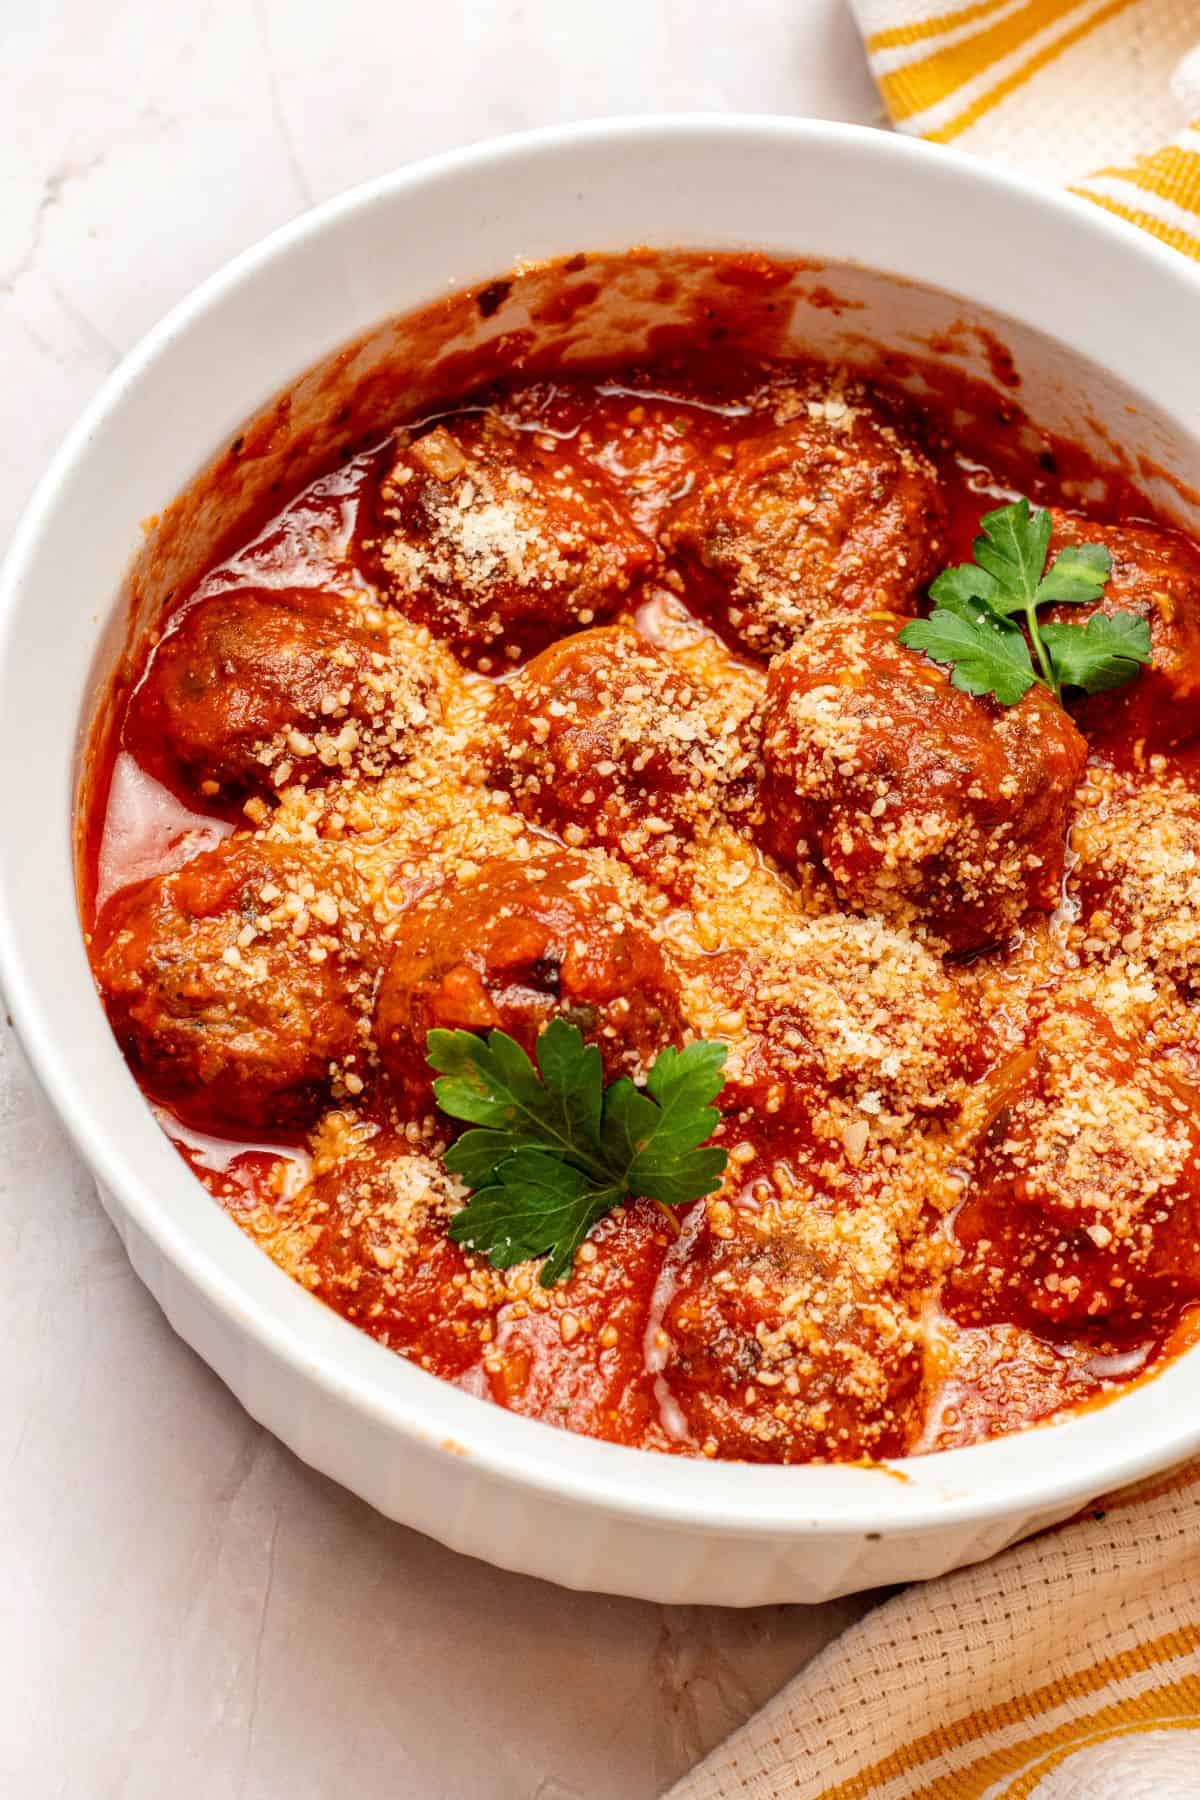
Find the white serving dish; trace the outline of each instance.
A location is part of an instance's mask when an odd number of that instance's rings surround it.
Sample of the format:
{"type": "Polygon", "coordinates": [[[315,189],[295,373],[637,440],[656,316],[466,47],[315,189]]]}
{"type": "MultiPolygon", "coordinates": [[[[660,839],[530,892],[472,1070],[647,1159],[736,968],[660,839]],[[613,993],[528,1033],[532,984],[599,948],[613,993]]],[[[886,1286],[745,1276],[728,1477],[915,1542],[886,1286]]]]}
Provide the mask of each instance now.
{"type": "MultiPolygon", "coordinates": [[[[82,733],[119,638],[121,585],[144,519],[165,504],[256,408],[319,359],[384,318],[544,256],[638,244],[757,249],[862,265],[901,280],[841,269],[836,284],[863,303],[845,314],[813,313],[828,348],[846,350],[855,331],[893,343],[962,318],[1001,325],[1023,377],[1022,399],[1040,421],[1088,439],[1104,428],[1184,481],[1200,472],[1200,271],[1140,233],[1069,197],[1039,190],[950,153],[869,130],[786,119],[691,117],[603,122],[488,144],[403,170],[310,213],[216,275],[161,323],[108,381],[45,475],[11,549],[0,595],[0,766],[6,771],[0,839],[0,974],[18,1031],[141,1275],[176,1328],[256,1416],[306,1460],[396,1518],[460,1550],[562,1583],[674,1602],[755,1603],[822,1599],[870,1585],[926,1577],[983,1557],[1115,1485],[1170,1464],[1200,1446],[1200,1349],[1108,1407],[988,1445],[905,1461],[888,1472],[857,1467],[765,1468],[656,1457],[559,1432],[464,1395],[374,1344],[294,1285],[223,1215],[162,1136],[114,1044],[92,984],[79,931],[72,858],[72,817],[82,733]]],[[[984,347],[966,334],[961,364],[986,376],[984,347]]],[[[1159,492],[1183,517],[1186,503],[1160,482],[1159,492]]]]}

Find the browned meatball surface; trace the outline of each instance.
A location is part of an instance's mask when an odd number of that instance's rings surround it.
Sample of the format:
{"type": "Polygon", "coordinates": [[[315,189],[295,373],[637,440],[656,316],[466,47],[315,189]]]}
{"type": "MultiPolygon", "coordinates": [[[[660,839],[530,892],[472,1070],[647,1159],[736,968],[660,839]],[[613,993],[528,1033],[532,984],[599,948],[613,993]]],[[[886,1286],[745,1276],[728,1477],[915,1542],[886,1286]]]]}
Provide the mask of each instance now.
{"type": "Polygon", "coordinates": [[[277,790],[291,783],[354,771],[371,776],[408,757],[416,733],[436,715],[438,701],[431,682],[409,658],[396,659],[382,620],[322,591],[239,589],[202,599],[184,610],[158,644],[131,704],[128,730],[149,761],[179,775],[206,798],[277,790]]]}
{"type": "Polygon", "coordinates": [[[764,659],[785,650],[816,622],[862,610],[914,611],[919,592],[937,569],[945,516],[934,466],[887,416],[855,393],[830,390],[819,397],[797,401],[798,416],[736,444],[727,473],[718,473],[680,502],[662,530],[661,542],[675,557],[685,580],[687,599],[733,643],[764,659]]]}
{"type": "Polygon", "coordinates": [[[369,1006],[373,975],[370,938],[360,918],[353,872],[336,860],[321,866],[285,847],[234,838],[167,875],[152,877],[116,894],[97,920],[92,948],[95,971],[115,1033],[148,1091],[191,1123],[232,1129],[295,1128],[309,1125],[329,1102],[336,1071],[361,1065],[360,1020],[369,1006]]]}
{"type": "Polygon", "coordinates": [[[968,1194],[953,1225],[963,1260],[948,1289],[947,1309],[966,1323],[1010,1321],[1035,1329],[1104,1326],[1135,1338],[1163,1307],[1200,1294],[1200,1098],[1115,1033],[1100,1013],[1081,1007],[1052,1014],[997,1079],[992,1120],[977,1149],[968,1194]]]}
{"type": "Polygon", "coordinates": [[[483,1260],[460,1248],[447,1234],[446,1225],[463,1204],[466,1192],[435,1156],[414,1147],[397,1131],[359,1124],[322,1136],[334,1142],[334,1154],[321,1141],[314,1157],[311,1182],[281,1202],[244,1213],[243,1224],[268,1252],[310,1291],[346,1317],[401,1351],[420,1341],[425,1362],[453,1378],[472,1363],[494,1335],[495,1310],[504,1291],[501,1279],[483,1260]]]}
{"type": "Polygon", "coordinates": [[[1069,718],[1042,687],[1034,688],[1013,708],[954,689],[945,669],[897,643],[897,620],[861,619],[818,626],[770,670],[764,726],[764,843],[786,867],[816,857],[845,905],[902,923],[922,923],[957,952],[1006,939],[1029,910],[1051,911],[1058,902],[1065,854],[1068,805],[1085,761],[1085,743],[1069,718]]]}
{"type": "Polygon", "coordinates": [[[524,815],[565,834],[568,840],[618,851],[633,864],[669,879],[683,845],[721,821],[742,822],[752,814],[757,791],[758,726],[745,701],[706,692],[628,626],[610,626],[575,635],[545,650],[501,690],[489,720],[490,777],[497,786],[509,789],[524,815]]]}
{"type": "Polygon", "coordinates": [[[985,1056],[984,1035],[965,988],[950,979],[941,960],[907,935],[877,920],[833,914],[785,929],[771,951],[729,951],[708,960],[698,979],[721,997],[724,1010],[707,1029],[730,1040],[722,1106],[750,1132],[781,1126],[811,1139],[844,1136],[860,1155],[883,1128],[946,1112],[960,1097],[964,1082],[980,1072],[985,1056]]]}
{"type": "Polygon", "coordinates": [[[1101,525],[1080,515],[1054,509],[1050,556],[1071,545],[1103,543],[1112,557],[1112,573],[1098,607],[1066,606],[1048,609],[1044,617],[1081,625],[1095,612],[1130,611],[1150,622],[1152,663],[1126,686],[1073,701],[1072,710],[1086,732],[1107,738],[1112,732],[1141,739],[1153,749],[1190,742],[1200,731],[1200,554],[1195,545],[1172,531],[1143,524],[1101,525]]]}
{"type": "Polygon", "coordinates": [[[664,1270],[661,1328],[648,1336],[648,1353],[688,1429],[708,1453],[753,1462],[795,1463],[903,1454],[919,1420],[922,1356],[917,1319],[901,1297],[860,1270],[851,1232],[835,1218],[823,1217],[807,1201],[797,1207],[772,1191],[751,1210],[722,1198],[703,1203],[664,1270]]]}
{"type": "Polygon", "coordinates": [[[426,1039],[429,1029],[504,1030],[531,1052],[542,1029],[554,1017],[564,1017],[600,1047],[609,1077],[642,1070],[666,1044],[679,1041],[682,1032],[675,985],[653,936],[627,914],[614,888],[581,860],[549,855],[526,862],[495,860],[484,865],[469,886],[439,889],[421,899],[403,916],[379,990],[374,1027],[380,1053],[407,1113],[418,1117],[431,1108],[433,1076],[428,1064],[426,1039]]]}
{"type": "Polygon", "coordinates": [[[574,456],[569,445],[547,436],[508,428],[494,414],[464,415],[400,447],[380,489],[377,528],[364,547],[372,572],[391,602],[482,668],[500,667],[564,634],[592,624],[617,608],[653,559],[653,548],[633,524],[617,491],[601,472],[574,456]]]}
{"type": "Polygon", "coordinates": [[[1185,1000],[1194,1001],[1200,993],[1200,802],[1181,784],[1160,784],[1115,795],[1090,811],[1072,830],[1074,858],[1067,889],[1079,912],[1073,940],[1086,960],[1126,959],[1146,966],[1152,974],[1173,983],[1185,1000]]]}

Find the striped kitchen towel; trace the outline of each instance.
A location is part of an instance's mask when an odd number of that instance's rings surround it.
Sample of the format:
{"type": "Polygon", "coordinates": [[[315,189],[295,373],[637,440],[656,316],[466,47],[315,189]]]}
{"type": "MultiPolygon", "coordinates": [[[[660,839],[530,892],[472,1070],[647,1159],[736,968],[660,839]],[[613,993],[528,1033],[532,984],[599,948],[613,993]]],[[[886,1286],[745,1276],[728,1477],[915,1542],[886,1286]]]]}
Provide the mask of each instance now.
{"type": "Polygon", "coordinates": [[[983,1564],[902,1592],[850,1629],[672,1791],[669,1800],[996,1800],[1196,1800],[1200,1793],[1200,1464],[1193,1464],[1091,1506],[1083,1518],[1043,1534],[983,1564]]]}
{"type": "MultiPolygon", "coordinates": [[[[853,1627],[675,1788],[669,1800],[1126,1800],[1200,1800],[1200,1462],[1089,1507],[1085,1515],[978,1566],[901,1593],[853,1627]]],[[[1200,0],[851,0],[885,104],[896,126],[1065,186],[1200,259],[1200,0]]]]}
{"type": "Polygon", "coordinates": [[[888,113],[899,129],[972,152],[1036,178],[1061,183],[1200,259],[1200,0],[981,0],[955,5],[952,0],[851,0],[888,113]]]}

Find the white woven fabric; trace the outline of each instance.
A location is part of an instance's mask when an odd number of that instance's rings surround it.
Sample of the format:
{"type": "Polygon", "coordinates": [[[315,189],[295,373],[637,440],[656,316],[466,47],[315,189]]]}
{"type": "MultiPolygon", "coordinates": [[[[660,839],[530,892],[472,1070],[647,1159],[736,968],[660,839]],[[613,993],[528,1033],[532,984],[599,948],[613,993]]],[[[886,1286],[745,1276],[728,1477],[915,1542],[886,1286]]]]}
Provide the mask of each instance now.
{"type": "Polygon", "coordinates": [[[903,1592],[846,1633],[673,1791],[669,1800],[1009,1800],[1131,1800],[1142,1791],[1158,1800],[1200,1796],[1200,1467],[1192,1466],[978,1566],[903,1592]]]}

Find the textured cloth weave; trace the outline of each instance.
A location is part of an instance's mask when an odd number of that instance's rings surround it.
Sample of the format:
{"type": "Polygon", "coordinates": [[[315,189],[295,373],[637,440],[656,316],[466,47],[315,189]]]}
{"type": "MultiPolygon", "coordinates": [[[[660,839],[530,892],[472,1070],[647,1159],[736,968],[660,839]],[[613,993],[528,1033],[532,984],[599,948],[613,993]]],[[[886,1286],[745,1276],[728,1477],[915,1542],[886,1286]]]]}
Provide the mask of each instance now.
{"type": "Polygon", "coordinates": [[[1072,186],[1169,238],[1177,230],[1192,254],[1200,255],[1200,10],[1199,0],[982,0],[956,5],[940,0],[851,0],[885,104],[898,129],[957,147],[1039,179],[1072,186]]]}
{"type": "Polygon", "coordinates": [[[1200,1796],[1200,1467],[1194,1464],[1090,1507],[1084,1516],[970,1569],[903,1591],[842,1636],[676,1788],[669,1800],[1020,1800],[1193,1800],[1200,1796]]]}
{"type": "MultiPolygon", "coordinates": [[[[673,1790],[669,1800],[1113,1800],[1200,1800],[1200,1463],[1090,1507],[1084,1516],[971,1569],[904,1591],[847,1633],[673,1790]]],[[[885,104],[897,128],[962,149],[1072,190],[1200,260],[1200,0],[851,0],[885,104]]]]}

